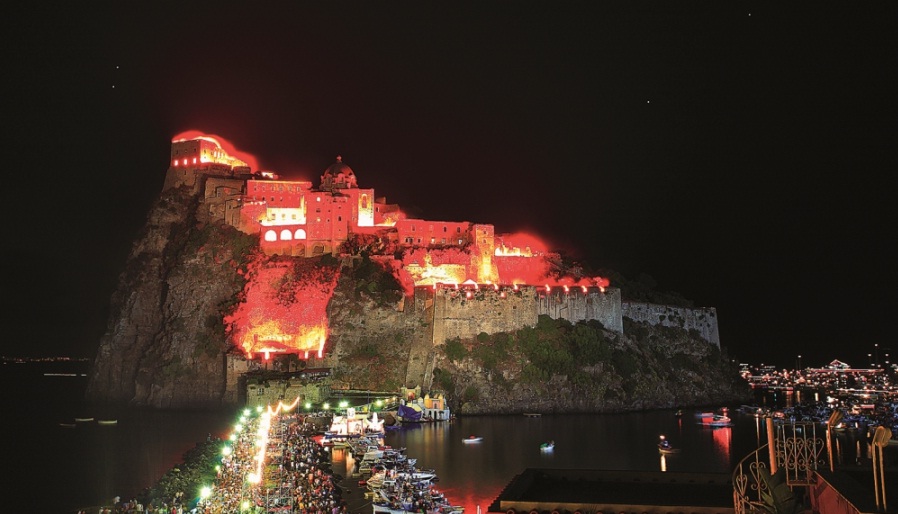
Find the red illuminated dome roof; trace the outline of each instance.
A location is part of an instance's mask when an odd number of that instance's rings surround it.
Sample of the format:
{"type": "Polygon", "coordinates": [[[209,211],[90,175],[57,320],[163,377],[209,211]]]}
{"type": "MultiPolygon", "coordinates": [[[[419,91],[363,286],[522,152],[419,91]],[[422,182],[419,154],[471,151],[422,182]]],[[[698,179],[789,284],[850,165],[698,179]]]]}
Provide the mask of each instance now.
{"type": "Polygon", "coordinates": [[[351,168],[342,162],[342,157],[338,155],[336,158],[336,162],[327,168],[321,178],[321,182],[320,189],[326,191],[332,191],[336,189],[358,188],[355,175],[351,168]]]}

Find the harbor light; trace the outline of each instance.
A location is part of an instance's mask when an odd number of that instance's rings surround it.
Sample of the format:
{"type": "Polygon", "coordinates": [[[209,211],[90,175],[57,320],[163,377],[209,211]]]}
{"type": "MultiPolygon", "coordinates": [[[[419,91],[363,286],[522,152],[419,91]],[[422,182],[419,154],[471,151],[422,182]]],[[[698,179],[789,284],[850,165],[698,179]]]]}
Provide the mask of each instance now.
{"type": "Polygon", "coordinates": [[[250,409],[246,408],[245,410],[244,408],[243,415],[244,417],[249,416],[251,412],[250,409]]]}
{"type": "Polygon", "coordinates": [[[375,401],[377,402],[376,403],[377,407],[381,407],[383,405],[383,401],[379,399],[375,401]]]}
{"type": "Polygon", "coordinates": [[[208,498],[211,494],[211,488],[208,486],[204,486],[201,488],[200,495],[201,499],[204,500],[208,498]]]}
{"type": "Polygon", "coordinates": [[[232,433],[229,438],[232,441],[236,441],[237,439],[237,435],[236,433],[232,433]]]}
{"type": "Polygon", "coordinates": [[[330,406],[329,407],[329,403],[324,403],[323,405],[323,409],[325,410],[329,410],[330,406]]]}
{"type": "Polygon", "coordinates": [[[231,455],[232,451],[231,447],[229,446],[224,446],[222,449],[222,454],[223,456],[227,456],[231,455]]]}
{"type": "Polygon", "coordinates": [[[260,405],[259,404],[256,408],[257,413],[261,413],[263,411],[263,407],[260,405]]]}
{"type": "Polygon", "coordinates": [[[250,506],[250,504],[248,500],[244,500],[241,504],[241,510],[246,511],[244,510],[248,510],[250,506]]]}
{"type": "Polygon", "coordinates": [[[235,432],[238,433],[242,431],[243,427],[241,424],[236,424],[234,428],[235,428],[235,432]]]}
{"type": "Polygon", "coordinates": [[[306,410],[310,410],[311,408],[311,404],[310,402],[306,402],[304,406],[306,410]]]}
{"type": "Polygon", "coordinates": [[[348,406],[348,402],[344,400],[345,401],[341,401],[339,405],[341,409],[342,408],[346,408],[348,406]]]}

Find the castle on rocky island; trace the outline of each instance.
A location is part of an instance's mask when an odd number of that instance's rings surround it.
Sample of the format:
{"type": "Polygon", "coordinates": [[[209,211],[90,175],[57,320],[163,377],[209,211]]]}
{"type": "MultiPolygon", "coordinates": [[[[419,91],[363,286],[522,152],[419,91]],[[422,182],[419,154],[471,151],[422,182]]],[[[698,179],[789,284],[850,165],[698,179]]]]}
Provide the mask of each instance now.
{"type": "MultiPolygon", "coordinates": [[[[525,234],[495,234],[494,225],[464,221],[436,221],[408,218],[399,206],[375,195],[374,189],[359,187],[355,172],[339,157],[322,174],[318,188],[306,180],[282,180],[276,173],[254,170],[250,164],[226,151],[217,138],[195,134],[172,140],[170,165],[162,189],[187,188],[202,201],[199,214],[206,221],[222,221],[245,233],[258,235],[261,249],[267,254],[309,257],[340,254],[345,245],[361,241],[376,241],[389,250],[389,258],[409,297],[431,311],[434,345],[453,337],[472,337],[481,332],[491,333],[534,325],[539,314],[573,321],[598,320],[609,330],[623,332],[623,317],[656,325],[674,326],[697,331],[705,340],[720,347],[715,308],[689,308],[621,301],[620,291],[601,278],[561,279],[550,277],[549,251],[539,239],[525,234]]],[[[285,335],[277,333],[269,343],[258,343],[258,333],[252,347],[244,346],[250,355],[267,344],[273,352],[285,335]]]]}

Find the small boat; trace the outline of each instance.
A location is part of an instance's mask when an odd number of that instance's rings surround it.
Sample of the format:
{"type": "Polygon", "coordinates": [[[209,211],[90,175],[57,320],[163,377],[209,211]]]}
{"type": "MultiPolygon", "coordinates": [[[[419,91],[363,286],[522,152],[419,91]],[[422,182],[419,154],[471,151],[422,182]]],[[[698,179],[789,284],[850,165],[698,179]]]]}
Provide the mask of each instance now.
{"type": "Polygon", "coordinates": [[[664,435],[660,435],[660,440],[658,444],[658,448],[660,453],[665,454],[678,453],[680,450],[673,447],[664,435]]]}
{"type": "Polygon", "coordinates": [[[481,437],[472,435],[468,437],[463,439],[464,444],[465,443],[478,443],[482,441],[484,439],[481,437]]]}
{"type": "Polygon", "coordinates": [[[60,426],[64,428],[75,428],[77,424],[73,423],[59,423],[60,426]]]}
{"type": "Polygon", "coordinates": [[[94,421],[94,418],[92,417],[89,417],[85,418],[75,418],[75,421],[81,423],[90,422],[94,421]]]}
{"type": "Polygon", "coordinates": [[[728,416],[722,415],[715,415],[707,424],[713,427],[726,427],[733,426],[732,420],[728,416]]]}
{"type": "Polygon", "coordinates": [[[117,424],[117,420],[97,420],[97,423],[100,425],[115,425],[117,424]]]}
{"type": "Polygon", "coordinates": [[[536,418],[537,417],[541,417],[541,413],[530,413],[526,412],[522,414],[526,417],[536,418]]]}
{"type": "Polygon", "coordinates": [[[550,442],[542,443],[540,446],[540,450],[544,452],[550,452],[554,450],[555,445],[554,441],[548,441],[550,442]]]}

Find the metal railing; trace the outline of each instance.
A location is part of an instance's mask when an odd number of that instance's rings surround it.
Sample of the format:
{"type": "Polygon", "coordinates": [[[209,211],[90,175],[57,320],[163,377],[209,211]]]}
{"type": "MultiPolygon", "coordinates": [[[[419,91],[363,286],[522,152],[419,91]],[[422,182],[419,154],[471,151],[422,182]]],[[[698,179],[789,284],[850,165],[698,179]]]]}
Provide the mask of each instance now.
{"type": "Polygon", "coordinates": [[[756,512],[769,512],[765,507],[763,496],[767,488],[766,483],[761,478],[761,469],[769,469],[769,463],[765,457],[768,453],[768,444],[765,444],[745,457],[739,462],[733,472],[732,481],[734,489],[734,506],[735,514],[744,514],[756,512]]]}
{"type": "MultiPolygon", "coordinates": [[[[774,451],[770,452],[770,443],[765,444],[742,459],[733,471],[732,480],[734,491],[734,509],[736,514],[743,514],[759,512],[770,513],[770,506],[765,500],[765,496],[769,498],[767,481],[761,475],[767,472],[774,474],[781,469],[785,476],[785,482],[790,487],[805,487],[814,483],[816,470],[825,464],[823,453],[826,446],[825,438],[818,437],[815,423],[798,422],[779,425],[774,430],[774,451]]],[[[773,427],[772,421],[767,427],[773,427]]]]}
{"type": "Polygon", "coordinates": [[[825,439],[817,436],[817,424],[810,422],[784,423],[776,428],[776,445],[777,467],[782,467],[785,471],[787,484],[791,486],[807,486],[813,484],[816,470],[824,465],[823,454],[826,446],[825,439]]]}

